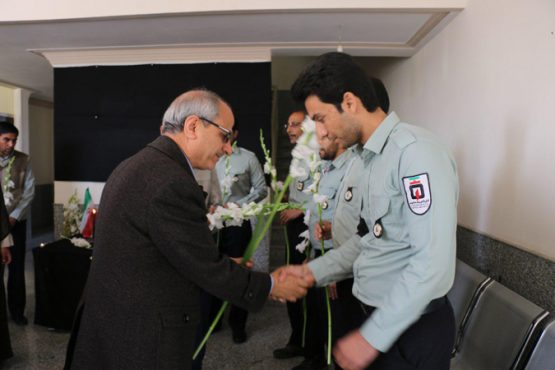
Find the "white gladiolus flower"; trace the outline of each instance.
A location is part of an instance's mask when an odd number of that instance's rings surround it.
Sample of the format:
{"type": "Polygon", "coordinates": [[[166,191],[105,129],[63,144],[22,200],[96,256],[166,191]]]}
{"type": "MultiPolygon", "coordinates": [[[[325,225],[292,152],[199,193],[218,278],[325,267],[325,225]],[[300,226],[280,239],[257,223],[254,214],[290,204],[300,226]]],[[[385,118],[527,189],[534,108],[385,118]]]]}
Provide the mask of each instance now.
{"type": "Polygon", "coordinates": [[[290,168],[290,175],[294,178],[306,178],[308,174],[308,173],[304,166],[302,166],[302,162],[299,160],[295,158],[293,158],[290,168]]]}
{"type": "Polygon", "coordinates": [[[300,243],[296,245],[295,249],[299,251],[300,253],[304,253],[306,249],[306,248],[309,244],[309,243],[308,239],[303,239],[300,243]]]}
{"type": "Polygon", "coordinates": [[[270,174],[271,172],[271,168],[270,163],[266,162],[264,163],[264,167],[263,169],[265,174],[270,174]]]}
{"type": "Polygon", "coordinates": [[[217,229],[221,229],[224,227],[223,222],[223,218],[222,220],[221,215],[216,212],[212,213],[214,214],[207,214],[207,216],[209,223],[209,229],[212,230],[215,228],[217,229]]]}
{"type": "Polygon", "coordinates": [[[315,203],[322,205],[328,200],[328,197],[324,195],[318,194],[317,193],[313,195],[313,199],[315,203]]]}
{"type": "Polygon", "coordinates": [[[304,218],[303,219],[303,223],[308,226],[309,225],[310,215],[311,214],[310,209],[307,209],[305,212],[304,218]]]}

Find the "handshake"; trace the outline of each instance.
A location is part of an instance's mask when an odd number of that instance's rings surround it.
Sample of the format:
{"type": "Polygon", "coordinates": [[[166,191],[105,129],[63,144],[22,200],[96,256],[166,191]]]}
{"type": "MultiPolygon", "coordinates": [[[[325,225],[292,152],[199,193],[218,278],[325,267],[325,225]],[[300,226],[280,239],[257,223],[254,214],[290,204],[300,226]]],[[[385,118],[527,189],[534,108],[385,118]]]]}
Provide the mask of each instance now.
{"type": "Polygon", "coordinates": [[[294,265],[282,266],[271,273],[273,280],[273,287],[270,293],[270,298],[283,302],[288,301],[293,302],[300,298],[304,297],[307,293],[307,289],[311,287],[315,284],[315,279],[312,272],[306,264],[294,265]]]}

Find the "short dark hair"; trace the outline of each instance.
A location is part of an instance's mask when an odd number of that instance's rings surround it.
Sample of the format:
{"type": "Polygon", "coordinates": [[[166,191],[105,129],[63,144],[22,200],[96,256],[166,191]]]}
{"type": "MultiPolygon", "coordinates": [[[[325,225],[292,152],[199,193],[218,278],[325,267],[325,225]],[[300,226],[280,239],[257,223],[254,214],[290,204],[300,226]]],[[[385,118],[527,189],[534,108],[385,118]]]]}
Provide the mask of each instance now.
{"type": "Polygon", "coordinates": [[[372,83],[376,94],[378,99],[380,108],[386,113],[388,113],[390,105],[390,102],[388,93],[383,83],[380,79],[374,77],[370,79],[372,83]]]}
{"type": "Polygon", "coordinates": [[[341,104],[343,100],[343,95],[347,92],[351,92],[359,98],[366,109],[370,112],[374,112],[379,106],[378,97],[370,80],[361,67],[357,65],[349,55],[337,52],[330,52],[320,56],[300,74],[292,86],[291,91],[294,100],[299,103],[304,103],[307,98],[313,95],[319,98],[322,102],[335,105],[339,112],[342,112],[341,104]]]}
{"type": "Polygon", "coordinates": [[[15,125],[11,123],[3,121],[0,121],[0,134],[5,134],[9,133],[19,135],[19,131],[15,125]]]}

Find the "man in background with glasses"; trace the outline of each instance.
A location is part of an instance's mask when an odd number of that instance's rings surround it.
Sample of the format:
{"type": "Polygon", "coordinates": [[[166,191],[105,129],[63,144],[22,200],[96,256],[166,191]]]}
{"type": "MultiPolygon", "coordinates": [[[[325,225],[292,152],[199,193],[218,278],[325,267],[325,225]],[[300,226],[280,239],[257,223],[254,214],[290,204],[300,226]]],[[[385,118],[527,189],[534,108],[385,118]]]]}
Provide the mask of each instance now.
{"type": "MultiPolygon", "coordinates": [[[[232,144],[232,153],[221,157],[216,166],[217,174],[223,199],[223,204],[234,203],[240,206],[253,202],[260,202],[268,195],[267,187],[261,165],[253,152],[236,145],[239,132],[237,121],[233,127],[232,144]]],[[[252,237],[252,229],[250,220],[245,220],[241,226],[229,226],[220,230],[220,243],[219,247],[221,252],[231,257],[242,257],[252,237]]],[[[247,335],[245,330],[248,312],[232,304],[229,315],[229,324],[232,330],[232,340],[237,344],[247,341],[247,335]]],[[[211,307],[217,312],[222,302],[216,298],[211,307]]]]}
{"type": "Polygon", "coordinates": [[[200,314],[199,296],[200,288],[245,309],[260,310],[269,295],[276,299],[295,300],[306,293],[306,283],[296,278],[278,282],[276,271],[272,276],[241,267],[219,252],[208,228],[203,192],[193,176],[193,168],[212,169],[222,155],[231,153],[230,133],[235,121],[230,106],[214,93],[206,90],[191,90],[176,98],[164,114],[160,137],[120,164],[110,176],[104,188],[96,222],[95,249],[84,297],[84,305],[78,310],[66,361],[65,369],[190,369],[200,314]]]}

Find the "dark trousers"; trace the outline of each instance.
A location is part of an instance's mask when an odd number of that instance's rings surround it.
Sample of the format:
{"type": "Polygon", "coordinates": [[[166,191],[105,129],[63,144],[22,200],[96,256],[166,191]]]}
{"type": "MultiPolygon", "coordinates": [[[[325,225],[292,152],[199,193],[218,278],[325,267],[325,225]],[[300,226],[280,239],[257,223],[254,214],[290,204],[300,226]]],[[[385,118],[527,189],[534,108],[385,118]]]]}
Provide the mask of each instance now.
{"type": "MultiPolygon", "coordinates": [[[[9,332],[8,327],[5,296],[4,285],[3,279],[0,279],[0,369],[2,365],[2,361],[13,356],[9,332]]],[[[0,263],[0,276],[3,276],[4,269],[4,265],[0,263]]]]}
{"type": "MultiPolygon", "coordinates": [[[[243,256],[252,236],[252,230],[250,221],[246,219],[241,226],[232,226],[223,228],[220,232],[220,243],[219,247],[222,254],[226,254],[230,257],[241,257],[243,256]]],[[[244,331],[249,312],[236,306],[231,305],[229,316],[229,325],[233,331],[244,331]]],[[[221,308],[222,301],[216,298],[214,298],[212,302],[212,311],[216,312],[221,308]]]]}
{"type": "Polygon", "coordinates": [[[25,274],[26,233],[26,220],[18,221],[11,230],[12,237],[13,235],[14,244],[11,248],[12,261],[8,266],[7,299],[9,311],[12,317],[19,317],[23,316],[26,303],[25,274]]]}
{"type": "MultiPolygon", "coordinates": [[[[296,250],[295,246],[303,240],[298,236],[308,228],[303,222],[303,214],[299,217],[290,221],[286,224],[289,246],[290,264],[302,264],[306,258],[305,255],[296,250]]],[[[287,310],[291,328],[291,335],[288,342],[289,345],[300,347],[302,346],[303,320],[303,300],[301,299],[294,302],[287,302],[287,310]]]]}
{"type": "Polygon", "coordinates": [[[338,298],[330,301],[330,303],[332,314],[332,342],[333,344],[339,339],[346,335],[351,331],[359,327],[359,323],[355,319],[356,313],[360,311],[360,306],[359,302],[352,294],[353,279],[351,278],[336,283],[336,287],[338,298]]]}
{"type": "MultiPolygon", "coordinates": [[[[455,321],[452,306],[446,298],[446,303],[435,311],[423,315],[405,331],[387,352],[379,355],[375,362],[366,369],[371,370],[449,370],[452,350],[454,344],[455,326],[455,321]]],[[[359,327],[371,314],[373,309],[368,307],[363,311],[362,306],[358,313],[359,327]]]]}

